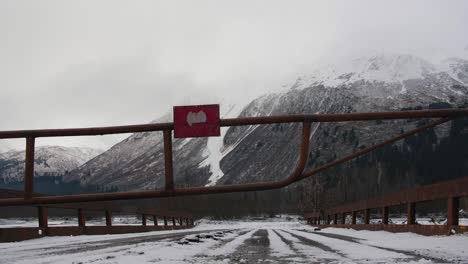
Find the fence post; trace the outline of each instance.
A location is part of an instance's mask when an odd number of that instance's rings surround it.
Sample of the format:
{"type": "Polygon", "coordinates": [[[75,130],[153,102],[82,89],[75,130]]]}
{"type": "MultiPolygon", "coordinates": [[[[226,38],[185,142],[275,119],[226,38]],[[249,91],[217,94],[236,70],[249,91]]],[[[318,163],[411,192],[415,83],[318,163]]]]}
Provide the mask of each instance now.
{"type": "Polygon", "coordinates": [[[414,225],[416,221],[415,220],[415,203],[413,202],[408,202],[407,205],[407,225],[414,225]]]}
{"type": "Polygon", "coordinates": [[[147,224],[146,214],[142,214],[142,226],[146,226],[147,224]]]}
{"type": "Polygon", "coordinates": [[[370,209],[366,208],[365,210],[364,208],[364,224],[370,224],[370,209]]]}
{"type": "Polygon", "coordinates": [[[48,212],[47,208],[42,206],[39,206],[37,207],[38,211],[38,216],[39,228],[43,230],[44,231],[44,235],[47,235],[48,231],[48,212]]]}
{"type": "Polygon", "coordinates": [[[78,208],[78,226],[80,227],[84,227],[86,226],[86,222],[84,213],[82,208],[78,208]]]}
{"type": "Polygon", "coordinates": [[[107,226],[112,226],[112,216],[111,211],[107,210],[105,211],[106,225],[107,226]]]}
{"type": "Polygon", "coordinates": [[[167,227],[168,225],[167,217],[165,216],[163,216],[164,222],[164,226],[167,227]]]}
{"type": "Polygon", "coordinates": [[[459,197],[450,197],[448,198],[447,215],[447,226],[454,226],[459,225],[458,213],[459,201],[459,197]]]}
{"type": "Polygon", "coordinates": [[[383,208],[382,206],[382,224],[388,224],[389,214],[389,210],[388,206],[384,206],[383,208]]]}
{"type": "Polygon", "coordinates": [[[352,211],[352,223],[353,225],[356,224],[356,211],[352,211]]]}
{"type": "Polygon", "coordinates": [[[156,215],[153,215],[153,221],[155,226],[158,226],[158,220],[156,215]]]}

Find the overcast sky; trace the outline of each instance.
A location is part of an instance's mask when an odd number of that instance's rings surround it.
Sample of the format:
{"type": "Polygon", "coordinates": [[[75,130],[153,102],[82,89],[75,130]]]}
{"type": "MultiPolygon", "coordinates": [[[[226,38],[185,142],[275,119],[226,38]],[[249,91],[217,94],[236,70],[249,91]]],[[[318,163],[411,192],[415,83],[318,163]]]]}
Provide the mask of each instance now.
{"type": "MultiPolygon", "coordinates": [[[[468,52],[468,1],[271,1],[95,1],[42,1],[0,0],[0,48],[1,130],[101,126],[146,123],[170,111],[175,104],[232,103],[244,104],[259,95],[284,89],[283,85],[308,72],[319,63],[369,51],[411,53],[433,61],[450,56],[465,56],[468,52]]],[[[39,139],[38,144],[55,144],[87,146],[107,148],[120,137],[108,136],[95,138],[39,139]]],[[[23,141],[0,140],[0,144],[21,148],[23,141]]]]}

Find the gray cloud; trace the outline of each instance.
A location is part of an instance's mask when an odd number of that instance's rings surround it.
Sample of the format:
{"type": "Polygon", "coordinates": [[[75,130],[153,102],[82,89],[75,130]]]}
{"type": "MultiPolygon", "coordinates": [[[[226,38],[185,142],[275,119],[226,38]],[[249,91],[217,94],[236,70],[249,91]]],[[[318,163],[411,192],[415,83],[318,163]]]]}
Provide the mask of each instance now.
{"type": "MultiPolygon", "coordinates": [[[[63,127],[73,127],[130,124],[148,122],[171,110],[172,105],[224,102],[244,103],[263,93],[281,90],[283,85],[321,63],[371,51],[412,53],[433,60],[455,55],[467,56],[468,33],[466,29],[468,2],[462,1],[175,1],[0,1],[0,110],[3,114],[0,130],[63,127]]],[[[85,138],[40,140],[41,144],[88,145],[106,148],[121,137],[110,136],[103,138],[85,138]]],[[[9,145],[23,146],[15,141],[9,145]]]]}

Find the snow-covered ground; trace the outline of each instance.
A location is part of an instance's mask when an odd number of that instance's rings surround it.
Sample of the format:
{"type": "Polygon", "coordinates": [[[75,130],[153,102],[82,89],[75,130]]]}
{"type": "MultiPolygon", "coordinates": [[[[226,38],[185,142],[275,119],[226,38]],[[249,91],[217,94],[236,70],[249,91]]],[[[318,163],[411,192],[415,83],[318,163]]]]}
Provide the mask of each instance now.
{"type": "Polygon", "coordinates": [[[189,230],[164,231],[132,234],[64,237],[48,237],[20,242],[0,244],[0,263],[30,263],[34,264],[45,263],[136,263],[259,263],[263,262],[276,263],[468,263],[468,235],[438,236],[428,237],[410,233],[390,233],[382,231],[357,231],[349,229],[327,228],[319,231],[298,221],[295,217],[267,219],[260,218],[234,221],[224,221],[202,220],[197,222],[197,226],[189,230]]]}

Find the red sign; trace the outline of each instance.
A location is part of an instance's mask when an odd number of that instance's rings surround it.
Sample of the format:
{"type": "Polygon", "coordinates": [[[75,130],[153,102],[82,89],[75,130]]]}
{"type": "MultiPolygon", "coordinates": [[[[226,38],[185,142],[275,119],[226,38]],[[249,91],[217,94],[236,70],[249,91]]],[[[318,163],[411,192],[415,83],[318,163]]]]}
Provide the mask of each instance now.
{"type": "Polygon", "coordinates": [[[220,127],[219,104],[213,105],[182,106],[174,106],[173,110],[174,118],[174,138],[200,137],[220,136],[220,127]]]}

